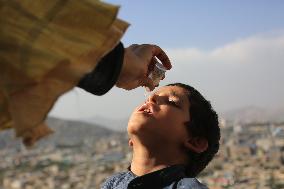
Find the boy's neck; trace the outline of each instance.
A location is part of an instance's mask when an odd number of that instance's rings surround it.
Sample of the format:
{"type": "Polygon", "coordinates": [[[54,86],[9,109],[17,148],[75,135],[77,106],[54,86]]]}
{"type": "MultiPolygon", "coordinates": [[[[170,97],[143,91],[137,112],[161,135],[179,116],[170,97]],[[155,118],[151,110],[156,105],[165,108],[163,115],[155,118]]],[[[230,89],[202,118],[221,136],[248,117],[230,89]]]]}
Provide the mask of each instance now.
{"type": "Polygon", "coordinates": [[[133,147],[133,155],[131,165],[131,170],[135,175],[140,176],[159,170],[167,167],[173,165],[180,164],[184,164],[185,160],[183,156],[179,151],[174,148],[164,147],[160,147],[160,148],[156,146],[152,148],[146,147],[140,144],[135,144],[134,142],[133,147]],[[177,158],[180,157],[182,158],[177,158]]]}

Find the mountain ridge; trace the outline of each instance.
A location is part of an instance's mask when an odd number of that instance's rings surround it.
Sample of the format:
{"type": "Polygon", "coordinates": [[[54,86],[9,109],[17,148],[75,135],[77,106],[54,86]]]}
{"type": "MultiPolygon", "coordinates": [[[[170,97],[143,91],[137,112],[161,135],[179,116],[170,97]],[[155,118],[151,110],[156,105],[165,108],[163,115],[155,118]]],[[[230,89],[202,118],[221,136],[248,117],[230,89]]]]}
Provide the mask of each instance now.
{"type": "MultiPolygon", "coordinates": [[[[54,133],[42,139],[37,142],[37,146],[41,147],[49,145],[64,145],[69,146],[81,144],[85,142],[86,140],[93,141],[97,140],[103,137],[107,137],[113,135],[119,134],[119,135],[123,134],[122,132],[110,130],[104,126],[97,124],[86,123],[80,121],[68,120],[52,117],[48,117],[46,122],[49,127],[54,130],[54,133]]],[[[0,132],[0,149],[10,147],[21,148],[22,144],[20,139],[15,138],[13,129],[11,129],[4,131],[0,132]]]]}

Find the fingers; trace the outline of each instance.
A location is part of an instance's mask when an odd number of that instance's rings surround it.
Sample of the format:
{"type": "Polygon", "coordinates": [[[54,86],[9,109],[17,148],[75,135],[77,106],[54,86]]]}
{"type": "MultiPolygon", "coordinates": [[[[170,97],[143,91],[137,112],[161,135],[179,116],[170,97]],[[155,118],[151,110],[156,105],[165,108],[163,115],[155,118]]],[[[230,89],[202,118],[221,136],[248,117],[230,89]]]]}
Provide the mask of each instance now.
{"type": "Polygon", "coordinates": [[[156,56],[162,63],[165,67],[165,68],[169,70],[169,68],[170,70],[172,66],[170,61],[167,55],[166,54],[159,46],[155,45],[150,45],[152,46],[152,50],[153,56],[156,56]]]}
{"type": "Polygon", "coordinates": [[[129,48],[135,51],[136,50],[147,49],[151,50],[152,57],[154,57],[156,56],[161,62],[165,67],[165,68],[169,70],[170,68],[171,70],[172,66],[168,56],[167,55],[160,47],[156,45],[147,44],[143,44],[139,45],[137,44],[133,44],[128,47],[129,48]]]}
{"type": "Polygon", "coordinates": [[[148,64],[147,76],[149,76],[149,75],[154,69],[156,63],[158,62],[155,57],[153,57],[149,65],[148,64]]]}

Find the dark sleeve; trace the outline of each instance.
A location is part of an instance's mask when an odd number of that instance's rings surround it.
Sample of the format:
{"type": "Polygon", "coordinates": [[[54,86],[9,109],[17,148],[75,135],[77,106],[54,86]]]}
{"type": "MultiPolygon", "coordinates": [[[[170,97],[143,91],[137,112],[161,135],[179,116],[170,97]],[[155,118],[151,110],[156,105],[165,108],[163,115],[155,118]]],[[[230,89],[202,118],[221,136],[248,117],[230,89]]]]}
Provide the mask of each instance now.
{"type": "Polygon", "coordinates": [[[122,43],[120,42],[116,47],[99,61],[97,65],[93,71],[85,75],[79,82],[77,86],[95,95],[103,95],[109,91],[115,84],[119,76],[122,67],[124,55],[124,48],[122,43]]]}

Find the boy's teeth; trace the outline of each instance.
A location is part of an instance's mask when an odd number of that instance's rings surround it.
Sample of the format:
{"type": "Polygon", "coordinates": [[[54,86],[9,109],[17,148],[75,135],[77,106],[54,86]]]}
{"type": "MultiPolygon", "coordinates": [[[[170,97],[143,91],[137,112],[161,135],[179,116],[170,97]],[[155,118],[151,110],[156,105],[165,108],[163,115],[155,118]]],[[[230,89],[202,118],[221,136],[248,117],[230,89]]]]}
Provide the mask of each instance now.
{"type": "Polygon", "coordinates": [[[144,112],[149,113],[150,113],[150,110],[149,109],[145,109],[144,112]]]}

